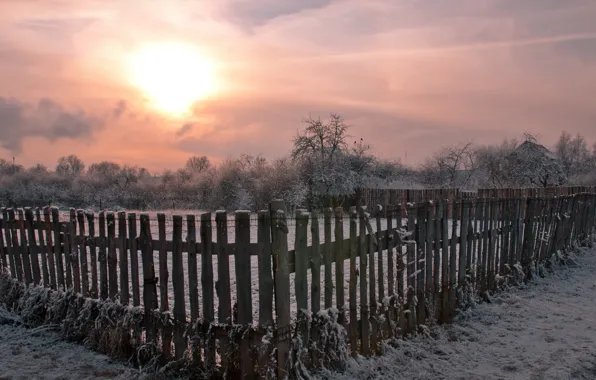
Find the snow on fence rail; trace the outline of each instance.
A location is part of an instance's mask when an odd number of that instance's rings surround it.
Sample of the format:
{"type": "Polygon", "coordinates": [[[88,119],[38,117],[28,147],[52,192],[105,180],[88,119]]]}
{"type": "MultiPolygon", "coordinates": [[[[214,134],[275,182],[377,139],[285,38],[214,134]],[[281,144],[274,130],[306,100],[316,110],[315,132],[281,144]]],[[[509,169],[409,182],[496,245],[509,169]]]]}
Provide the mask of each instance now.
{"type": "Polygon", "coordinates": [[[596,195],[583,193],[570,196],[552,197],[456,199],[450,202],[438,200],[406,204],[406,219],[401,219],[401,204],[369,210],[353,207],[346,212],[340,208],[309,213],[299,209],[291,227],[282,201],[271,202],[269,210],[257,212],[255,229],[249,211],[237,211],[233,218],[225,212],[183,216],[158,214],[156,232],[149,214],[95,213],[71,210],[69,221],[61,220],[57,209],[3,209],[0,224],[0,266],[15,280],[54,289],[72,289],[83,297],[137,307],[146,317],[126,336],[131,346],[138,349],[150,343],[157,347],[162,361],[186,358],[206,371],[220,371],[232,377],[240,372],[250,378],[275,373],[281,378],[299,362],[313,368],[330,364],[338,344],[329,334],[329,328],[345,334],[348,350],[353,354],[371,355],[379,352],[381,340],[415,331],[429,320],[449,322],[457,309],[472,295],[491,293],[509,282],[525,280],[560,251],[593,237],[596,212],[596,195]],[[295,350],[298,343],[310,350],[295,350]]]}

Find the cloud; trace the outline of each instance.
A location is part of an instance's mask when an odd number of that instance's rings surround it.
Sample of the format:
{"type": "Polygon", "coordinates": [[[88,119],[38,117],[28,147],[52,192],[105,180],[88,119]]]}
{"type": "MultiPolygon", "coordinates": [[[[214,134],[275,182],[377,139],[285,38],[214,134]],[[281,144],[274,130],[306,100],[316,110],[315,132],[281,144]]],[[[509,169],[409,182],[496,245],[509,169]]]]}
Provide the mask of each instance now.
{"type": "Polygon", "coordinates": [[[222,157],[244,152],[274,157],[287,153],[302,118],[309,115],[325,117],[331,112],[342,113],[353,127],[351,133],[368,141],[378,154],[388,157],[403,157],[407,149],[409,162],[420,161],[442,145],[472,140],[483,143],[496,143],[504,137],[518,137],[522,130],[540,134],[548,145],[564,129],[596,140],[594,99],[596,94],[596,4],[593,0],[459,0],[449,1],[417,0],[290,0],[278,3],[272,0],[234,0],[186,2],[131,0],[124,2],[90,0],[49,2],[39,1],[3,0],[7,11],[0,15],[0,87],[5,95],[17,98],[25,111],[10,115],[14,119],[28,119],[26,133],[6,132],[0,137],[3,146],[25,146],[23,138],[71,134],[84,127],[70,119],[71,128],[40,127],[39,104],[31,105],[32,99],[49,98],[78,120],[95,115],[107,126],[93,141],[94,158],[108,150],[142,165],[145,159],[172,165],[171,161],[190,152],[222,157]],[[127,53],[143,43],[179,38],[196,46],[215,62],[224,88],[223,95],[198,102],[195,115],[187,120],[172,120],[143,105],[142,95],[129,85],[123,65],[127,53]]]}
{"type": "Polygon", "coordinates": [[[88,139],[92,137],[95,130],[102,126],[102,122],[82,111],[68,110],[50,99],[42,99],[35,105],[28,104],[15,99],[0,97],[0,146],[16,154],[20,153],[24,139],[28,137],[41,137],[51,141],[62,139],[88,139]]]}
{"type": "Polygon", "coordinates": [[[175,136],[179,138],[182,137],[187,134],[193,129],[194,125],[193,123],[185,123],[180,129],[176,130],[175,135],[175,136]]]}

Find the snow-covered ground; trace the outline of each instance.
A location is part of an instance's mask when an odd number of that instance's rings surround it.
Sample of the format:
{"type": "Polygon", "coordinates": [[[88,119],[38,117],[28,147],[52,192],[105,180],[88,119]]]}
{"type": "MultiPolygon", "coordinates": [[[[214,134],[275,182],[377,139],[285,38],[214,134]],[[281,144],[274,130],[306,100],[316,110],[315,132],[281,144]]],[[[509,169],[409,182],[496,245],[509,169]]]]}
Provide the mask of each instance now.
{"type": "Polygon", "coordinates": [[[55,332],[49,331],[47,326],[31,329],[18,325],[19,318],[8,312],[0,306],[0,379],[54,379],[59,380],[75,379],[79,380],[90,379],[140,379],[140,374],[118,362],[114,362],[107,357],[90,351],[79,345],[66,342],[55,332]]]}
{"type": "Polygon", "coordinates": [[[577,257],[578,267],[563,268],[523,288],[513,289],[494,298],[490,304],[482,304],[461,315],[453,325],[432,328],[432,339],[420,337],[407,341],[397,341],[380,357],[353,361],[344,374],[324,374],[326,380],[360,379],[433,379],[553,379],[596,379],[596,289],[596,250],[577,257]]]}

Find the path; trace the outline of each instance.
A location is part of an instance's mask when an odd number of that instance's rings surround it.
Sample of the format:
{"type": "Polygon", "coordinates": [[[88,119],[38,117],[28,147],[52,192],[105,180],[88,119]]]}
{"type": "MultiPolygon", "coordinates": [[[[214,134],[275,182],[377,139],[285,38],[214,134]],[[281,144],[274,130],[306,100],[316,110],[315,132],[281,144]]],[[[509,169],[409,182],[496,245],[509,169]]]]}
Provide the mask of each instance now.
{"type": "Polygon", "coordinates": [[[380,357],[351,364],[346,373],[325,376],[328,380],[359,379],[397,379],[420,380],[459,379],[463,380],[522,379],[532,380],[547,379],[596,379],[596,251],[577,258],[578,267],[559,269],[525,288],[512,290],[494,299],[492,304],[484,304],[468,312],[454,325],[438,329],[436,339],[416,339],[412,341],[399,341],[395,348],[380,357]]]}

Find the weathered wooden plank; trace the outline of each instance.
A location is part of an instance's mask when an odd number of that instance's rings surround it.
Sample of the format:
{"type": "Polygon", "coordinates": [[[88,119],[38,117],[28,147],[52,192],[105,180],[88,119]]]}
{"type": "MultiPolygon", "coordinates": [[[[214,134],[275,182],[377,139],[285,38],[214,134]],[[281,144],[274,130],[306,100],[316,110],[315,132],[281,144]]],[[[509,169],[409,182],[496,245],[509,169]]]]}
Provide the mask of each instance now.
{"type": "Polygon", "coordinates": [[[324,305],[325,309],[332,307],[333,303],[333,287],[334,289],[332,267],[333,259],[331,227],[333,210],[330,208],[324,208],[324,237],[325,239],[323,249],[323,256],[325,269],[324,270],[325,286],[324,284],[325,292],[325,298],[324,305]]]}
{"type": "Polygon", "coordinates": [[[3,273],[4,271],[8,272],[9,268],[8,263],[8,258],[7,260],[8,255],[5,248],[4,241],[4,236],[2,232],[6,227],[5,222],[7,222],[3,219],[0,219],[0,269],[3,273]]]}
{"type": "Polygon", "coordinates": [[[118,241],[117,243],[119,255],[119,261],[120,297],[120,302],[125,305],[129,304],[130,295],[129,272],[128,247],[126,243],[127,239],[127,233],[126,212],[118,212],[118,241]]]}
{"type": "Polygon", "coordinates": [[[16,254],[18,248],[14,247],[12,243],[13,219],[10,214],[8,209],[2,207],[2,212],[4,224],[4,230],[6,245],[6,253],[8,257],[8,261],[10,266],[10,273],[13,278],[22,279],[22,275],[17,269],[16,261],[17,252],[16,254]]]}
{"type": "MultiPolygon", "coordinates": [[[[433,249],[434,249],[433,240],[435,237],[435,223],[434,219],[435,215],[435,205],[431,202],[427,202],[425,214],[426,214],[426,237],[425,264],[426,268],[425,279],[425,296],[429,311],[433,309],[431,306],[435,301],[433,296],[435,286],[433,268],[434,270],[433,249]]],[[[429,320],[436,317],[433,315],[428,315],[429,320]]]]}
{"type": "MultiPolygon", "coordinates": [[[[250,211],[236,211],[235,216],[235,232],[236,250],[235,261],[238,322],[241,326],[251,326],[253,321],[251,281],[251,260],[249,248],[250,244],[250,211]]],[[[240,344],[240,367],[243,379],[251,379],[255,378],[253,361],[250,354],[250,342],[248,337],[242,337],[240,344]]]]}
{"type": "MultiPolygon", "coordinates": [[[[216,283],[216,290],[219,301],[218,320],[220,324],[227,324],[232,323],[231,294],[230,287],[229,254],[227,249],[228,237],[227,225],[228,221],[226,211],[216,211],[216,221],[218,249],[218,280],[216,283]]],[[[234,363],[230,363],[228,355],[228,339],[224,338],[220,342],[221,355],[223,368],[228,368],[234,363]]]]}
{"type": "Polygon", "coordinates": [[[87,211],[86,215],[88,226],[88,236],[87,243],[89,247],[90,257],[90,267],[91,274],[90,293],[92,298],[96,298],[99,297],[98,279],[98,266],[97,247],[95,233],[95,214],[91,211],[87,211]]]}
{"type": "Polygon", "coordinates": [[[156,287],[157,279],[155,276],[155,270],[153,254],[152,239],[152,235],[150,223],[150,219],[148,214],[140,214],[140,230],[139,243],[142,254],[143,276],[143,304],[145,313],[144,318],[148,342],[156,342],[156,327],[152,318],[153,312],[158,309],[157,291],[156,287]]]}
{"type": "Polygon", "coordinates": [[[467,263],[469,262],[469,247],[468,245],[469,241],[470,219],[471,201],[468,199],[463,199],[462,204],[460,236],[459,256],[458,267],[458,282],[457,280],[458,287],[463,288],[466,284],[466,276],[468,269],[467,263]]]}
{"type": "MultiPolygon", "coordinates": [[[[159,276],[160,284],[159,288],[160,292],[160,311],[164,312],[169,310],[169,296],[168,289],[169,273],[167,264],[168,260],[168,252],[165,245],[166,237],[166,225],[165,214],[161,213],[157,213],[158,227],[158,238],[160,243],[159,250],[159,276]]],[[[164,349],[168,349],[168,357],[170,350],[170,344],[164,341],[164,349]]],[[[153,243],[155,249],[155,240],[153,243]]]]}
{"type": "Polygon", "coordinates": [[[486,198],[483,208],[483,218],[482,241],[482,252],[481,261],[480,280],[480,284],[479,288],[482,294],[488,290],[488,263],[490,244],[490,240],[491,232],[490,228],[491,206],[491,200],[486,198]]]}
{"type": "Polygon", "coordinates": [[[290,286],[288,262],[288,246],[287,237],[288,231],[286,219],[284,211],[273,205],[270,205],[270,210],[277,209],[272,216],[272,226],[273,256],[275,261],[277,262],[275,280],[275,295],[276,305],[277,327],[275,335],[277,354],[277,378],[282,379],[288,376],[288,371],[290,363],[290,340],[291,336],[290,313],[290,286]]]}
{"type": "MultiPolygon", "coordinates": [[[[203,299],[203,317],[206,327],[213,323],[215,318],[214,305],[214,282],[212,256],[212,232],[211,213],[205,213],[201,215],[200,236],[202,250],[201,259],[201,283],[203,299]]],[[[215,363],[215,356],[216,352],[215,343],[215,338],[213,334],[209,334],[206,338],[205,347],[205,361],[208,368],[212,367],[215,363]]]]}
{"type": "Polygon", "coordinates": [[[426,253],[425,248],[427,237],[426,202],[421,202],[414,208],[415,226],[415,230],[417,231],[416,240],[416,263],[417,269],[416,273],[417,299],[417,317],[418,325],[422,325],[426,323],[426,302],[425,291],[426,269],[426,253]]]}
{"type": "Polygon", "coordinates": [[[53,249],[55,260],[56,269],[58,286],[63,289],[66,287],[65,274],[64,270],[64,266],[61,249],[61,235],[59,219],[59,212],[57,208],[52,208],[51,211],[52,220],[53,244],[53,249]]]}
{"type": "Polygon", "coordinates": [[[181,247],[182,243],[182,216],[178,215],[173,215],[173,225],[172,238],[174,247],[172,253],[172,274],[174,297],[173,313],[175,326],[174,327],[174,336],[175,358],[178,359],[182,358],[187,346],[186,338],[184,334],[184,328],[186,324],[185,296],[184,287],[184,277],[183,260],[181,247]]]}
{"type": "Polygon", "coordinates": [[[441,224],[442,242],[441,253],[442,257],[441,278],[441,317],[440,321],[444,323],[449,321],[449,263],[450,265],[449,256],[449,243],[448,239],[449,229],[449,204],[447,200],[444,201],[441,216],[441,224]]]}
{"type": "Polygon", "coordinates": [[[460,223],[460,213],[461,203],[454,200],[452,202],[452,236],[450,244],[449,282],[449,322],[453,319],[455,311],[457,307],[457,278],[458,262],[457,258],[458,254],[457,239],[460,223]]]}
{"type": "Polygon", "coordinates": [[[196,243],[196,222],[195,215],[189,213],[186,218],[187,224],[187,241],[189,245],[189,251],[187,257],[187,267],[189,286],[189,291],[190,313],[191,323],[195,323],[199,318],[199,307],[198,276],[197,262],[196,243]]]}
{"type": "Polygon", "coordinates": [[[130,213],[128,216],[128,245],[130,249],[130,278],[132,289],[133,306],[139,306],[140,304],[139,268],[139,254],[137,244],[137,218],[136,213],[130,213]]]}
{"type": "MultiPolygon", "coordinates": [[[[270,329],[273,325],[273,292],[274,286],[272,272],[271,228],[271,217],[268,210],[261,210],[258,212],[257,243],[259,247],[258,263],[259,303],[259,325],[265,329],[270,329]]],[[[268,340],[258,352],[258,362],[259,374],[266,373],[269,361],[269,357],[273,348],[272,344],[268,340]]]]}
{"type": "MultiPolygon", "coordinates": [[[[109,295],[109,290],[108,262],[109,254],[108,250],[109,242],[107,239],[106,228],[106,213],[102,210],[99,215],[99,239],[98,243],[99,249],[98,257],[99,271],[100,299],[107,299],[109,295]]],[[[113,213],[112,215],[112,225],[113,223],[113,213]]]]}
{"type": "Polygon", "coordinates": [[[310,258],[311,280],[311,311],[314,316],[320,311],[321,305],[321,251],[319,223],[319,214],[314,210],[311,214],[311,243],[310,258]]]}
{"type": "Polygon", "coordinates": [[[335,271],[336,305],[339,312],[338,323],[345,325],[346,321],[345,313],[344,268],[344,261],[346,257],[344,253],[344,247],[343,243],[344,239],[343,228],[343,210],[341,207],[337,207],[334,212],[335,218],[335,228],[334,226],[335,241],[333,247],[333,255],[335,262],[335,271]]]}
{"type": "Polygon", "coordinates": [[[32,284],[33,280],[32,269],[29,249],[28,244],[24,213],[23,209],[19,208],[17,211],[18,214],[17,227],[18,228],[20,241],[18,241],[21,261],[23,266],[25,283],[28,284],[32,284]]]}
{"type": "Polygon", "coordinates": [[[408,242],[407,249],[407,281],[408,287],[412,287],[416,295],[417,279],[417,265],[416,242],[416,213],[415,209],[416,205],[414,203],[410,203],[407,207],[407,230],[411,235],[407,238],[408,242]]]}
{"type": "Polygon", "coordinates": [[[357,271],[356,260],[358,249],[358,244],[357,215],[355,207],[351,207],[349,211],[349,227],[350,235],[349,258],[350,267],[349,288],[349,335],[351,346],[351,351],[353,356],[357,356],[359,343],[358,336],[358,326],[357,303],[357,271]]]}
{"type": "Polygon", "coordinates": [[[117,271],[118,261],[116,247],[116,227],[115,216],[113,212],[108,212],[106,216],[107,224],[107,258],[109,290],[109,299],[115,300],[118,294],[118,276],[117,271]]]}
{"type": "MultiPolygon", "coordinates": [[[[76,293],[80,292],[80,288],[78,291],[73,284],[72,267],[73,269],[71,247],[70,230],[72,223],[68,223],[60,224],[61,234],[63,239],[63,244],[65,268],[65,280],[67,289],[74,289],[76,293]]],[[[78,282],[76,279],[75,277],[75,281],[78,282]]]]}
{"type": "Polygon", "coordinates": [[[295,243],[296,259],[295,291],[298,312],[303,311],[306,313],[308,310],[308,290],[307,273],[309,260],[307,248],[307,234],[309,215],[305,212],[297,211],[295,218],[296,218],[295,243]]]}
{"type": "Polygon", "coordinates": [[[387,228],[385,232],[385,240],[387,247],[387,292],[388,296],[392,297],[395,293],[394,251],[398,241],[397,234],[393,229],[393,218],[397,216],[398,220],[401,220],[401,217],[398,213],[396,216],[395,210],[396,206],[392,205],[387,217],[387,228]]]}
{"type": "MultiPolygon", "coordinates": [[[[371,329],[369,321],[370,315],[369,311],[368,280],[369,273],[368,272],[369,265],[368,260],[369,253],[366,235],[366,225],[367,221],[365,216],[366,210],[365,206],[361,206],[359,212],[358,256],[359,260],[359,270],[360,310],[360,316],[361,320],[359,333],[361,342],[360,352],[365,356],[370,356],[370,339],[371,329]]],[[[371,265],[374,271],[374,262],[371,265]]],[[[375,286],[371,282],[371,286],[375,286]]]]}
{"type": "Polygon", "coordinates": [[[69,249],[65,253],[70,259],[72,270],[73,280],[75,292],[76,292],[82,295],[83,293],[82,287],[80,262],[79,253],[79,248],[77,243],[76,226],[76,218],[68,223],[68,231],[67,229],[68,236],[67,240],[69,249]]]}
{"type": "Polygon", "coordinates": [[[89,297],[89,290],[90,292],[89,283],[88,266],[87,253],[87,249],[85,229],[85,216],[83,210],[77,210],[78,232],[78,237],[77,241],[80,267],[81,279],[81,292],[84,297],[89,297]]]}
{"type": "MultiPolygon", "coordinates": [[[[377,253],[377,265],[378,281],[373,281],[372,276],[370,279],[370,288],[374,290],[371,293],[371,315],[376,315],[372,311],[372,303],[374,298],[375,303],[379,302],[380,306],[382,307],[385,296],[385,272],[383,256],[383,240],[385,240],[385,245],[389,245],[387,238],[387,234],[382,230],[381,219],[382,209],[378,205],[375,211],[376,215],[375,222],[376,222],[377,240],[378,244],[376,245],[377,253]],[[376,282],[378,282],[378,290],[377,295],[373,298],[376,282]]],[[[374,259],[374,255],[371,259],[370,264],[371,268],[374,268],[374,259]]],[[[374,275],[374,269],[373,270],[374,275]]]]}
{"type": "Polygon", "coordinates": [[[34,216],[33,212],[31,208],[25,208],[25,228],[27,232],[28,244],[31,267],[33,284],[37,285],[41,284],[42,276],[40,267],[39,262],[39,254],[40,250],[37,243],[34,225],[34,216]]]}
{"type": "Polygon", "coordinates": [[[48,282],[44,280],[44,284],[56,290],[56,276],[54,258],[52,251],[52,237],[51,230],[50,211],[48,207],[44,207],[43,212],[43,220],[40,209],[36,209],[36,218],[39,224],[38,233],[41,250],[42,260],[42,265],[45,266],[44,271],[47,271],[48,282]],[[43,262],[45,259],[45,265],[43,262]]]}

